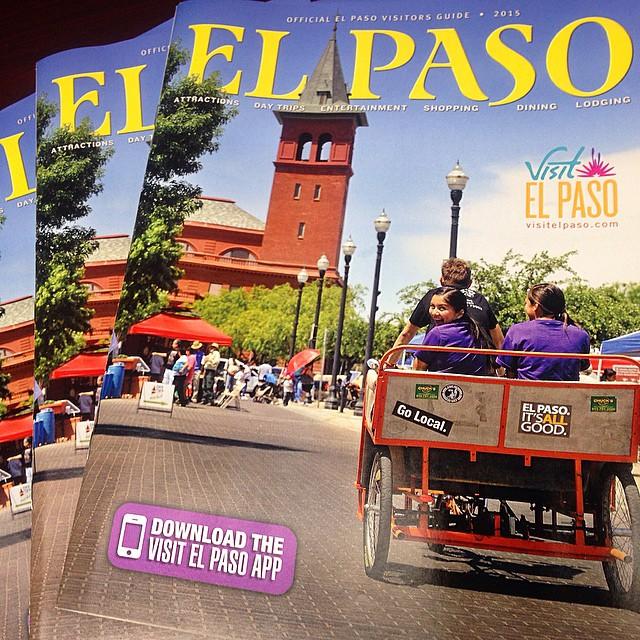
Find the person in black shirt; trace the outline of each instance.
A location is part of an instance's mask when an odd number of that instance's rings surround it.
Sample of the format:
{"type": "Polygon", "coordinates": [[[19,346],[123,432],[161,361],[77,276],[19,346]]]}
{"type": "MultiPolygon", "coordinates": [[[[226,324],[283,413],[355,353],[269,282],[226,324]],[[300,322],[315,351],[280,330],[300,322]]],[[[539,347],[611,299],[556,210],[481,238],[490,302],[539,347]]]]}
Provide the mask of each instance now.
{"type": "MultiPolygon", "coordinates": [[[[451,258],[444,261],[442,265],[440,282],[442,286],[450,286],[461,290],[465,295],[468,315],[481,327],[486,330],[492,341],[495,348],[500,349],[505,338],[495,315],[489,304],[482,294],[470,288],[472,280],[470,264],[464,260],[457,258],[451,258]]],[[[408,344],[421,327],[428,327],[427,331],[432,327],[432,320],[429,313],[429,308],[434,292],[439,288],[434,288],[427,292],[418,303],[405,326],[393,345],[398,346],[408,344]]],[[[398,352],[389,358],[391,363],[395,363],[402,352],[398,352]]]]}

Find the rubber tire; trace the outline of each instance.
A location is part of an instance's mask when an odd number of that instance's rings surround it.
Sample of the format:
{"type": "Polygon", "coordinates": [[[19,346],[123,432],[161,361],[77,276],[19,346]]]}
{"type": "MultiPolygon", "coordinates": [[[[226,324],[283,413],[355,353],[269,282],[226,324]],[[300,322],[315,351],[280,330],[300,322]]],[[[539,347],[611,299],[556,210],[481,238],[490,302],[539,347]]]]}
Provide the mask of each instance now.
{"type": "Polygon", "coordinates": [[[372,464],[367,490],[365,508],[365,516],[363,520],[363,554],[365,573],[371,578],[381,578],[385,571],[390,543],[392,511],[392,467],[391,458],[388,450],[384,448],[376,451],[372,464]],[[367,508],[373,495],[377,496],[379,510],[376,528],[371,520],[376,516],[370,514],[367,508]],[[369,539],[372,534],[374,539],[369,539]]]}
{"type": "MultiPolygon", "coordinates": [[[[611,593],[612,603],[616,606],[625,608],[636,609],[640,608],[640,493],[630,469],[623,467],[616,467],[605,470],[602,483],[601,502],[601,521],[607,533],[610,529],[609,510],[610,492],[611,482],[617,477],[622,485],[628,508],[631,523],[631,546],[630,550],[633,558],[631,584],[627,589],[621,582],[619,570],[621,565],[619,561],[603,561],[603,568],[605,577],[611,593]]],[[[606,536],[611,539],[610,533],[606,536]]]]}
{"type": "Polygon", "coordinates": [[[436,553],[440,554],[444,551],[445,547],[445,545],[440,543],[427,543],[428,549],[433,552],[436,553]]]}

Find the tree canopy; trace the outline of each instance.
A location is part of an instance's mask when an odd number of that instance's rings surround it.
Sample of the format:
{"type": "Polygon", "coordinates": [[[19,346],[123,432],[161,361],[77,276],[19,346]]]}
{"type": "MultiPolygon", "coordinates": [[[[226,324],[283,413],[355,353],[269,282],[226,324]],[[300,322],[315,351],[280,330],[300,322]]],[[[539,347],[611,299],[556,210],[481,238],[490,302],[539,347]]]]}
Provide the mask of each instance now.
{"type": "Polygon", "coordinates": [[[219,89],[218,75],[214,74],[201,82],[192,77],[175,78],[186,58],[186,53],[172,45],[169,52],[163,90],[156,118],[154,133],[136,220],[116,326],[118,333],[124,333],[130,325],[151,315],[167,305],[168,293],[176,290],[178,280],[183,274],[177,264],[183,252],[176,239],[181,232],[184,220],[202,206],[197,198],[201,193],[201,189],[180,178],[202,169],[201,158],[216,151],[225,125],[236,113],[225,104],[225,94],[219,89]],[[193,98],[200,96],[213,98],[206,102],[199,102],[193,98]]]}
{"type": "MultiPolygon", "coordinates": [[[[234,350],[239,351],[253,351],[259,361],[285,359],[289,353],[298,291],[286,283],[271,289],[258,285],[249,290],[234,289],[215,296],[210,295],[195,303],[194,310],[205,319],[233,337],[234,350]]],[[[345,369],[363,360],[367,328],[367,322],[364,318],[364,288],[357,286],[348,289],[341,349],[345,369]]],[[[341,286],[324,286],[317,338],[317,347],[322,348],[326,329],[327,341],[327,359],[332,358],[335,346],[341,291],[341,286]]],[[[317,281],[304,286],[296,342],[296,351],[306,348],[310,337],[317,298],[317,281]]],[[[385,350],[395,339],[398,330],[397,326],[381,321],[376,332],[376,352],[385,350]]]]}
{"type": "Polygon", "coordinates": [[[50,131],[50,125],[55,113],[55,107],[42,98],[37,101],[37,184],[35,339],[35,373],[37,380],[45,380],[53,369],[79,351],[84,344],[83,333],[90,329],[89,320],[93,312],[87,308],[88,289],[79,281],[83,278],[85,261],[96,247],[94,229],[76,223],[90,213],[89,199],[102,191],[101,179],[112,149],[92,145],[100,140],[89,121],[84,119],[74,130],[66,126],[50,131]]]}
{"type": "MultiPolygon", "coordinates": [[[[513,251],[509,251],[500,261],[493,263],[483,260],[472,264],[473,287],[479,290],[489,301],[504,331],[512,324],[525,321],[524,304],[526,293],[530,286],[543,282],[552,282],[559,285],[564,291],[570,316],[588,332],[595,347],[604,340],[640,329],[640,283],[617,283],[595,286],[590,285],[581,279],[570,264],[575,251],[555,256],[546,251],[538,252],[528,259],[513,251]]],[[[401,317],[407,318],[417,302],[434,283],[422,282],[404,287],[397,295],[404,309],[401,317]]]]}

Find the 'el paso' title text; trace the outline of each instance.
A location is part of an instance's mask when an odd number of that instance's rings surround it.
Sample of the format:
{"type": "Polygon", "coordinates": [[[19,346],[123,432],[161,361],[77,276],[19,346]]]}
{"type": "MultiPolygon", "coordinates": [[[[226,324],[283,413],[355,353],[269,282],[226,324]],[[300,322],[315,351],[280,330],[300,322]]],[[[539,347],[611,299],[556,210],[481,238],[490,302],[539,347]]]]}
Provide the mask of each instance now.
{"type": "MultiPolygon", "coordinates": [[[[633,59],[632,40],[625,28],[613,19],[600,16],[579,18],[559,29],[546,48],[546,72],[553,85],[566,94],[579,97],[599,96],[615,88],[627,75],[633,59]],[[597,88],[581,89],[572,84],[569,67],[569,55],[572,36],[585,25],[598,26],[608,42],[609,62],[607,74],[597,88]]],[[[533,42],[533,26],[528,24],[506,24],[494,30],[486,37],[485,46],[488,57],[506,70],[512,78],[513,86],[507,95],[489,97],[479,84],[461,38],[455,28],[426,29],[426,33],[432,38],[431,48],[412,86],[407,87],[409,100],[436,100],[437,96],[428,90],[428,75],[434,69],[449,69],[462,96],[473,101],[486,101],[492,107],[513,103],[525,97],[535,86],[537,72],[531,61],[519,52],[505,44],[503,37],[506,32],[518,33],[525,45],[533,42]],[[438,56],[446,60],[436,62],[438,56]]],[[[416,54],[416,42],[412,36],[402,31],[385,29],[356,29],[349,32],[355,41],[350,92],[350,100],[378,100],[382,97],[372,89],[373,74],[391,72],[407,64],[416,54]],[[393,55],[386,63],[376,66],[372,64],[375,47],[383,39],[392,44],[393,55]]],[[[233,60],[235,49],[248,40],[246,28],[238,25],[210,24],[194,24],[189,27],[193,34],[192,53],[187,73],[201,80],[206,76],[211,62],[222,63],[218,70],[224,76],[231,69],[230,78],[221,89],[231,95],[240,94],[245,70],[234,67],[233,60]]],[[[307,81],[307,75],[302,75],[288,92],[276,94],[275,87],[279,58],[285,54],[291,32],[261,29],[255,29],[260,41],[260,57],[253,87],[243,94],[248,97],[284,100],[297,100],[307,81]]],[[[75,128],[77,111],[85,103],[100,107],[99,87],[105,86],[105,71],[93,71],[64,76],[52,80],[59,90],[60,126],[75,128]],[[79,78],[95,80],[96,88],[76,97],[75,83],[79,78]]],[[[153,130],[153,124],[143,124],[141,90],[141,76],[146,64],[115,70],[121,79],[125,104],[125,121],[116,133],[125,134],[153,130]]],[[[24,167],[17,136],[0,139],[14,187],[6,201],[32,192],[24,179],[24,167]]],[[[109,136],[112,131],[111,112],[105,110],[101,123],[94,129],[97,136],[109,136]]]]}

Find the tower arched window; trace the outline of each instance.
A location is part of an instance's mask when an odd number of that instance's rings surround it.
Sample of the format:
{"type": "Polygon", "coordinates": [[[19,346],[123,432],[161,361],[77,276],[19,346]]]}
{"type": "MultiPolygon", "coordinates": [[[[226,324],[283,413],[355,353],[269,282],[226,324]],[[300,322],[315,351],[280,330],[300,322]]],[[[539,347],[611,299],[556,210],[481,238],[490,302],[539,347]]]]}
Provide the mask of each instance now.
{"type": "Polygon", "coordinates": [[[332,138],[331,134],[326,133],[319,136],[316,160],[317,161],[327,162],[330,158],[331,146],[332,142],[332,138]]]}
{"type": "Polygon", "coordinates": [[[303,161],[307,161],[310,159],[312,140],[312,135],[308,133],[304,133],[300,135],[298,140],[298,144],[296,156],[296,160],[303,161]]]}

